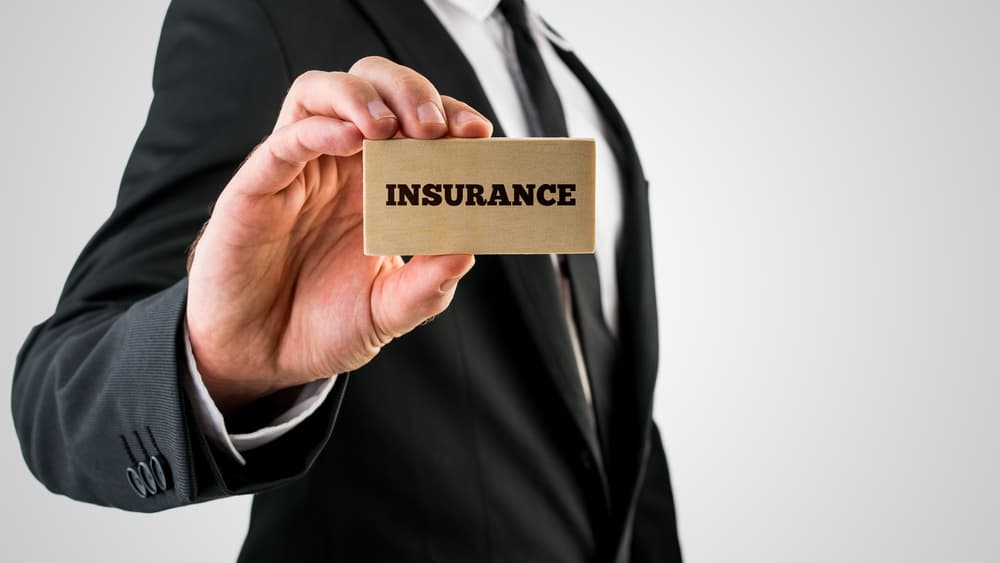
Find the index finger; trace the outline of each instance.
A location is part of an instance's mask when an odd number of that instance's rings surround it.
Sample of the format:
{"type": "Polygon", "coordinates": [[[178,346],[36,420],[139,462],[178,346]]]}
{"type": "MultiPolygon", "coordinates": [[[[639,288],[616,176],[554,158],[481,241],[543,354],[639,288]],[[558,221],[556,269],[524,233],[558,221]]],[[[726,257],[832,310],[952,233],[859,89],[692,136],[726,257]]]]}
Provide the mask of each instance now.
{"type": "Polygon", "coordinates": [[[399,120],[402,133],[407,137],[421,139],[432,139],[444,136],[448,131],[445,109],[440,94],[430,81],[418,72],[382,57],[371,56],[358,60],[349,71],[350,75],[362,78],[372,85],[378,94],[387,104],[399,120]]]}

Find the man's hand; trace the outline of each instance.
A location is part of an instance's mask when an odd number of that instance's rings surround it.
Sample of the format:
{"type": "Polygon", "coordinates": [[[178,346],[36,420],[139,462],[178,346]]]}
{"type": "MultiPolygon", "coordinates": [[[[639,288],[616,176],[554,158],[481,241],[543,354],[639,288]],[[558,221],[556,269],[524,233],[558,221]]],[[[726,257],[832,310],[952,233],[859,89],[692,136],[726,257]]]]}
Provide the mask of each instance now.
{"type": "Polygon", "coordinates": [[[369,257],[362,254],[362,139],[465,137],[490,137],[493,125],[466,104],[442,95],[420,74],[382,58],[370,57],[358,61],[348,73],[309,72],[296,79],[283,105],[273,133],[250,156],[220,196],[199,241],[190,266],[186,321],[197,365],[209,392],[225,414],[276,391],[358,368],[372,359],[383,346],[448,307],[459,279],[474,265],[473,256],[417,256],[404,265],[400,257],[369,257]]]}

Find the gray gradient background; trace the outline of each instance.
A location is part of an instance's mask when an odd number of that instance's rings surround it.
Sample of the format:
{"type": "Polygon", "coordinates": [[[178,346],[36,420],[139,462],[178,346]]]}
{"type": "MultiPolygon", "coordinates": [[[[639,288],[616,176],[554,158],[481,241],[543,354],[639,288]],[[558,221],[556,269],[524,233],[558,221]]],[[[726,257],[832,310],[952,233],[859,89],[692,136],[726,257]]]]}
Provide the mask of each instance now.
{"type": "MultiPolygon", "coordinates": [[[[536,2],[574,44],[620,105],[636,136],[651,183],[663,351],[656,407],[672,466],[682,542],[689,562],[986,562],[1000,559],[1000,447],[998,443],[1000,383],[1000,109],[1000,3],[992,1],[864,1],[562,2],[536,2]]],[[[0,230],[3,259],[0,364],[9,375],[16,351],[30,326],[49,315],[73,259],[113,206],[119,177],[150,100],[151,65],[166,0],[78,2],[3,2],[0,12],[3,131],[0,146],[5,185],[0,230]]],[[[136,515],[77,503],[50,494],[30,476],[21,459],[10,422],[0,425],[0,558],[4,561],[224,561],[233,559],[245,531],[249,498],[234,499],[152,515],[136,515]]],[[[9,403],[9,380],[4,378],[0,403],[9,403]]]]}

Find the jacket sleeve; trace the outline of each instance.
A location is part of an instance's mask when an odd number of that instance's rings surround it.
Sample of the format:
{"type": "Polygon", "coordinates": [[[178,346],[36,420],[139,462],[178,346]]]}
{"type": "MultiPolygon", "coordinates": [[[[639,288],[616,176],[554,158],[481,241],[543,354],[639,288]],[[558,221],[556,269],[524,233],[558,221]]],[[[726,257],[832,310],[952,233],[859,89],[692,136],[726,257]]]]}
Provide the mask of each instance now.
{"type": "Polygon", "coordinates": [[[654,423],[649,436],[650,448],[645,475],[637,505],[633,534],[631,563],[649,563],[678,562],[682,561],[677,530],[671,481],[661,437],[657,427],[654,423]]]}
{"type": "Polygon", "coordinates": [[[129,159],[113,213],[83,250],[68,277],[54,314],[31,331],[17,358],[12,395],[14,421],[25,460],[34,475],[52,491],[83,501],[138,511],[155,511],[221,496],[267,489],[304,474],[329,437],[348,376],[341,377],[321,409],[282,439],[247,453],[243,468],[211,447],[193,415],[180,383],[185,368],[182,332],[186,293],[186,253],[209,214],[213,202],[247,154],[270,131],[291,80],[281,47],[266,16],[250,0],[177,0],[168,9],[156,57],[153,100],[145,126],[129,159]]]}

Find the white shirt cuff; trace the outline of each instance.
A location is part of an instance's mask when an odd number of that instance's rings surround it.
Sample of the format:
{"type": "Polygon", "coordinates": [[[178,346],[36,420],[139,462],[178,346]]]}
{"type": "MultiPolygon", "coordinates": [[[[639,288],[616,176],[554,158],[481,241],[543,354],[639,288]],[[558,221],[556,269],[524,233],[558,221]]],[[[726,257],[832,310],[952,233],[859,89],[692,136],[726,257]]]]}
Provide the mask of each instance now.
{"type": "Polygon", "coordinates": [[[290,408],[272,420],[267,426],[248,433],[233,434],[228,432],[224,417],[205,386],[195,360],[186,323],[184,329],[184,341],[189,375],[184,377],[183,384],[193,406],[194,414],[211,444],[225,452],[242,466],[247,463],[241,453],[270,443],[293,429],[318,409],[328,395],[336,380],[336,376],[323,380],[318,380],[301,386],[298,396],[290,408]]]}

